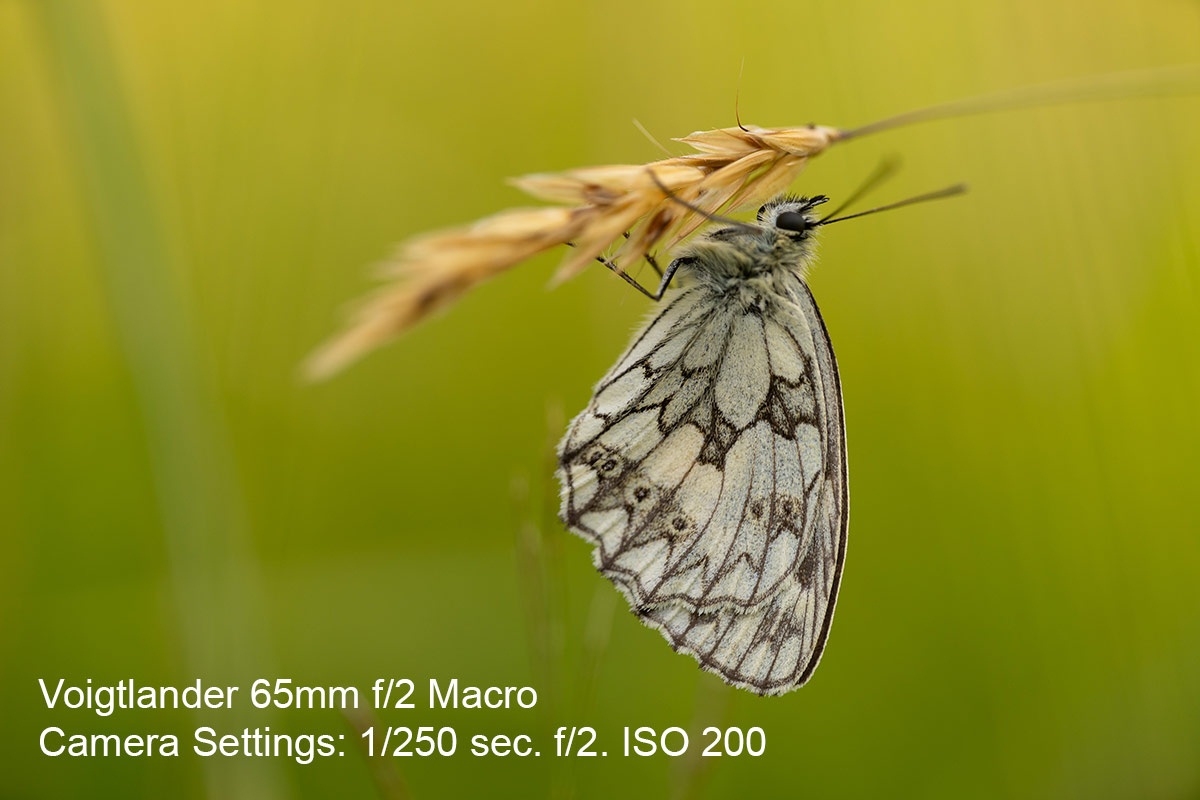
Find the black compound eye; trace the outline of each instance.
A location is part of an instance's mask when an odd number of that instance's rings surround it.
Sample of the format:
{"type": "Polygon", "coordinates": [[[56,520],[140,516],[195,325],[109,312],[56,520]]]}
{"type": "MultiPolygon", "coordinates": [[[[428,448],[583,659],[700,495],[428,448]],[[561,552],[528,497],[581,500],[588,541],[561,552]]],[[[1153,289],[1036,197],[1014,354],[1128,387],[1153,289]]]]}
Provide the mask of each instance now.
{"type": "Polygon", "coordinates": [[[805,232],[810,227],[810,223],[802,214],[792,211],[788,211],[779,214],[775,221],[778,228],[798,232],[805,232]]]}

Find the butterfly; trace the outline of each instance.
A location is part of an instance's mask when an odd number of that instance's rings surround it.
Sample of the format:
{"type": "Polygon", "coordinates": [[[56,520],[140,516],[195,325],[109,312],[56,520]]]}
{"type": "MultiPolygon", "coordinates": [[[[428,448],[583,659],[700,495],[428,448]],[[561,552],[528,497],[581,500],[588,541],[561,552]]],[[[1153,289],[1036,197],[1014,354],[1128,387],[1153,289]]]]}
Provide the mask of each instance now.
{"type": "Polygon", "coordinates": [[[761,694],[779,694],[799,687],[813,674],[828,636],[846,552],[848,501],[844,415],[837,364],[826,327],[804,277],[821,223],[813,211],[826,197],[782,197],[761,207],[757,224],[717,227],[686,247],[667,269],[658,296],[663,303],[598,386],[588,407],[572,422],[559,447],[559,477],[563,490],[560,516],[571,530],[593,544],[593,564],[623,592],[635,614],[680,650],[733,685],[761,694]]]}

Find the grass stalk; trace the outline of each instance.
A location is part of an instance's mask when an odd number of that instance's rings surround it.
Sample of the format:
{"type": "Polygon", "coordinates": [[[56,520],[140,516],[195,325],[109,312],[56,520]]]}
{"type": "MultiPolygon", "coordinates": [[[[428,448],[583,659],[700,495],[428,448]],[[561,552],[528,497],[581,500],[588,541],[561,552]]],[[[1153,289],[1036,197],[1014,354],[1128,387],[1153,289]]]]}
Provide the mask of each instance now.
{"type": "MultiPolygon", "coordinates": [[[[201,367],[190,308],[178,280],[183,265],[163,223],[145,153],[141,148],[101,4],[49,0],[26,5],[40,35],[67,139],[80,179],[80,190],[96,241],[101,275],[142,420],[178,617],[184,667],[189,675],[208,680],[237,682],[266,673],[258,571],[250,551],[245,511],[234,475],[232,449],[215,390],[201,367]]],[[[269,759],[206,759],[204,766],[209,796],[224,798],[271,798],[283,796],[282,779],[269,759]]],[[[263,711],[235,712],[218,720],[221,727],[270,724],[263,711]]]]}

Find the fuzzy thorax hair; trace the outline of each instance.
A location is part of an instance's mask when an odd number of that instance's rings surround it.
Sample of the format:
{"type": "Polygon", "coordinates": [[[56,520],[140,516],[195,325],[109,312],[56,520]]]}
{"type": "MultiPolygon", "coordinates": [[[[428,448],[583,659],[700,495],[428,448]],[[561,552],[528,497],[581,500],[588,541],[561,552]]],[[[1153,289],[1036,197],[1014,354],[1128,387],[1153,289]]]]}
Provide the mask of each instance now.
{"type": "Polygon", "coordinates": [[[758,224],[732,225],[714,229],[687,246],[679,257],[680,275],[690,282],[708,287],[714,294],[737,297],[745,308],[761,309],[774,298],[789,296],[786,277],[797,276],[805,280],[816,251],[816,233],[821,224],[812,209],[827,200],[822,195],[810,198],[786,196],[764,205],[758,212],[758,224]]]}

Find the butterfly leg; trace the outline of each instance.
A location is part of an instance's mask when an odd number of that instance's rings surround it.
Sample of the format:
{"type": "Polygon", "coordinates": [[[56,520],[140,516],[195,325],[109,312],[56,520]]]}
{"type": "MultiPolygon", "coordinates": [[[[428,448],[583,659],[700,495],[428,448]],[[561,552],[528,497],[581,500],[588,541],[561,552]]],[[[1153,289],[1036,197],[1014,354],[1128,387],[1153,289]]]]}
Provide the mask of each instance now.
{"type": "MultiPolygon", "coordinates": [[[[676,269],[680,266],[680,259],[676,259],[668,268],[665,275],[652,254],[646,253],[643,257],[662,279],[656,292],[650,292],[627,273],[613,260],[600,256],[595,256],[595,261],[604,265],[645,296],[657,302],[660,300],[668,287],[676,269]]],[[[569,242],[564,243],[571,247],[576,247],[575,242],[569,242]]],[[[628,231],[625,236],[629,236],[628,231]]]]}
{"type": "MultiPolygon", "coordinates": [[[[643,259],[647,262],[660,278],[662,277],[663,273],[655,257],[652,253],[648,252],[643,255],[643,259]]],[[[631,233],[628,230],[621,235],[627,240],[631,238],[631,233]]]]}
{"type": "Polygon", "coordinates": [[[680,267],[689,265],[694,259],[691,257],[681,257],[673,260],[668,266],[665,273],[660,273],[662,277],[658,288],[654,294],[646,294],[656,301],[661,300],[668,288],[675,274],[680,267]]]}
{"type": "Polygon", "coordinates": [[[649,298],[656,301],[661,299],[661,290],[659,294],[652,293],[646,289],[613,261],[600,256],[596,256],[595,260],[604,265],[644,295],[649,298]]]}
{"type": "Polygon", "coordinates": [[[663,272],[658,263],[654,255],[648,252],[643,257],[653,270],[658,274],[660,278],[663,276],[663,272]]]}

